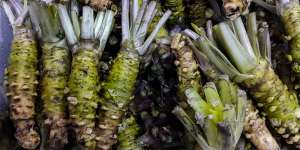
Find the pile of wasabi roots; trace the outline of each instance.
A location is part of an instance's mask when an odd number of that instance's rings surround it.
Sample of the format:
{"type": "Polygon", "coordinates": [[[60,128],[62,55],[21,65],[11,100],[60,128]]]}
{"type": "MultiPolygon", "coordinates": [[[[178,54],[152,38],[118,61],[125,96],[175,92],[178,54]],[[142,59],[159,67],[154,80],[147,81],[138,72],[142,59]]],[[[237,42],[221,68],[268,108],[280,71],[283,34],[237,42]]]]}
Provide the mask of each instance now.
{"type": "Polygon", "coordinates": [[[0,0],[0,106],[0,150],[161,150],[285,150],[300,149],[300,61],[300,2],[296,0],[0,0]]]}

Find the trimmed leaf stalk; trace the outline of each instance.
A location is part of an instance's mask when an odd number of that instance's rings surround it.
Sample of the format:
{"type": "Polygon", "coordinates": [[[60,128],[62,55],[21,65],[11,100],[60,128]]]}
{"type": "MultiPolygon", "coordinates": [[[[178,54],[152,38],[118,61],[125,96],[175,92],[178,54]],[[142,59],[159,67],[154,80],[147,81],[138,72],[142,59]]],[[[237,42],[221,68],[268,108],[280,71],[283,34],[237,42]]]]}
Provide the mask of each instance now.
{"type": "Polygon", "coordinates": [[[185,93],[189,106],[191,107],[195,114],[195,118],[190,118],[189,115],[184,115],[183,110],[178,110],[178,106],[172,111],[184,125],[186,128],[195,139],[202,149],[211,150],[231,150],[235,149],[235,147],[239,139],[243,129],[245,116],[246,99],[247,99],[245,91],[240,90],[229,81],[227,76],[221,76],[213,82],[209,82],[202,88],[206,99],[203,99],[196,90],[191,88],[186,90],[185,93]],[[196,122],[192,123],[194,119],[196,122]]]}
{"type": "Polygon", "coordinates": [[[6,84],[7,90],[6,94],[9,100],[9,104],[10,118],[12,121],[16,130],[15,131],[15,136],[19,145],[26,149],[35,149],[39,145],[40,141],[40,136],[38,132],[35,127],[35,104],[37,96],[37,87],[38,83],[37,79],[38,75],[38,71],[37,67],[38,61],[38,53],[37,44],[35,38],[31,29],[22,22],[26,19],[26,15],[28,12],[28,8],[20,9],[21,14],[17,13],[15,15],[12,11],[12,7],[16,13],[18,8],[21,4],[13,4],[11,8],[5,1],[2,1],[2,5],[7,15],[14,30],[14,37],[12,42],[11,51],[9,56],[9,60],[6,74],[7,78],[6,84]]]}
{"type": "MultiPolygon", "coordinates": [[[[279,134],[290,144],[300,144],[300,138],[299,129],[300,109],[297,97],[294,93],[289,91],[287,87],[279,78],[271,67],[268,56],[270,50],[260,47],[258,52],[251,47],[255,47],[253,40],[250,47],[245,42],[249,41],[256,38],[248,38],[247,34],[243,31],[246,31],[244,26],[241,22],[241,17],[234,21],[236,23],[234,27],[235,32],[239,32],[238,34],[234,34],[231,28],[225,23],[221,23],[215,26],[214,27],[214,34],[219,45],[221,45],[224,52],[220,52],[219,48],[206,38],[202,36],[193,36],[193,38],[197,40],[196,44],[207,56],[214,65],[216,65],[218,69],[227,74],[236,82],[247,88],[252,97],[256,100],[257,104],[266,115],[277,132],[279,134]],[[223,55],[226,51],[227,56],[223,55]],[[266,55],[260,55],[262,54],[268,54],[266,55]]],[[[249,28],[257,28],[255,23],[253,27],[248,25],[248,31],[254,31],[249,28]]],[[[258,41],[262,40],[267,41],[267,39],[259,39],[258,41]]],[[[255,34],[250,34],[248,35],[252,36],[255,34]]],[[[255,15],[251,16],[255,18],[255,15]]],[[[265,38],[269,38],[267,35],[265,38]]]]}
{"type": "MultiPolygon", "coordinates": [[[[265,119],[259,116],[258,111],[254,105],[252,104],[251,100],[248,100],[247,103],[246,107],[245,120],[244,129],[244,133],[246,136],[258,150],[279,150],[280,148],[277,142],[272,135],[267,127],[265,123],[265,119]]],[[[197,59],[200,67],[204,74],[212,80],[216,79],[216,78],[222,74],[209,60],[207,56],[200,51],[195,47],[193,48],[194,52],[197,59]]]]}
{"type": "Polygon", "coordinates": [[[42,64],[41,91],[41,98],[43,102],[43,111],[45,115],[45,124],[47,128],[47,138],[48,144],[47,144],[50,149],[63,149],[64,145],[68,143],[67,130],[67,120],[65,112],[67,108],[66,101],[66,90],[70,69],[70,53],[68,49],[66,41],[55,36],[59,33],[59,18],[52,14],[57,11],[52,6],[48,6],[44,7],[38,6],[39,4],[32,2],[30,9],[30,15],[32,19],[38,22],[32,21],[35,27],[41,29],[41,33],[39,38],[42,44],[42,56],[41,60],[42,64]]]}
{"type": "Polygon", "coordinates": [[[139,67],[141,60],[140,56],[144,55],[155,37],[170,15],[172,13],[169,11],[166,12],[158,23],[158,24],[146,40],[146,35],[148,27],[151,22],[153,17],[151,17],[152,14],[155,8],[156,2],[153,1],[148,4],[143,2],[141,9],[135,10],[138,8],[130,9],[130,4],[129,0],[122,0],[122,48],[113,63],[112,68],[107,79],[103,85],[103,100],[101,104],[99,119],[99,123],[97,127],[97,148],[105,150],[111,149],[113,145],[117,142],[117,136],[116,134],[118,126],[123,118],[124,112],[128,110],[128,105],[133,99],[132,94],[135,88],[136,81],[139,71],[139,67]],[[130,16],[136,16],[136,19],[130,19],[129,14],[129,10],[136,14],[130,16]],[[145,16],[143,13],[140,12],[145,12],[145,16]]]}
{"type": "Polygon", "coordinates": [[[128,116],[130,117],[124,117],[124,118],[121,124],[118,129],[118,144],[117,149],[120,150],[143,150],[142,146],[137,142],[137,137],[139,133],[139,127],[133,115],[128,116]]]}
{"type": "MultiPolygon", "coordinates": [[[[99,79],[100,75],[98,71],[99,65],[99,59],[104,49],[101,44],[105,45],[114,21],[109,19],[103,21],[99,19],[95,21],[94,20],[93,10],[89,6],[84,6],[80,34],[80,41],[78,40],[66,8],[64,5],[58,5],[60,19],[69,44],[72,48],[73,61],[72,60],[70,77],[68,83],[69,94],[67,98],[69,109],[71,124],[76,134],[76,139],[84,149],[96,149],[96,143],[95,123],[96,115],[96,109],[100,100],[98,93],[100,89],[99,79]],[[101,30],[97,30],[93,28],[95,26],[102,26],[101,30]],[[102,37],[98,32],[102,33],[102,37]],[[98,38],[100,42],[96,42],[98,38]]],[[[113,13],[109,10],[104,13],[109,17],[113,19],[113,13]]]]}
{"type": "Polygon", "coordinates": [[[251,2],[251,0],[222,0],[223,2],[223,8],[225,12],[225,16],[228,18],[232,20],[238,17],[242,14],[244,14],[248,12],[248,7],[250,6],[251,2]]]}
{"type": "Polygon", "coordinates": [[[300,72],[300,64],[299,66],[300,60],[300,26],[300,7],[299,2],[294,2],[290,2],[281,4],[281,19],[285,28],[286,34],[287,34],[287,38],[289,41],[289,45],[291,49],[288,58],[292,63],[292,69],[295,74],[297,78],[296,84],[295,88],[298,89],[300,85],[299,86],[300,72]]]}

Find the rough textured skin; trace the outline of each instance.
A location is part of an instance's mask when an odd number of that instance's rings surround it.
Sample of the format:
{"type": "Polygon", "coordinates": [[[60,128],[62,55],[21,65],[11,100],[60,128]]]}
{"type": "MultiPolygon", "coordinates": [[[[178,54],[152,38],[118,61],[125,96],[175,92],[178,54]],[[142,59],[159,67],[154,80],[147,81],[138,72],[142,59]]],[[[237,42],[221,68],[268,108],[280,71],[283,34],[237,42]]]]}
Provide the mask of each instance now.
{"type": "Polygon", "coordinates": [[[244,132],[247,138],[255,145],[258,150],[280,150],[280,148],[276,141],[266,126],[265,121],[265,120],[258,115],[258,111],[253,105],[250,101],[247,105],[246,112],[245,124],[244,128],[244,132]]]}
{"type": "Polygon", "coordinates": [[[143,148],[137,143],[137,139],[136,139],[139,132],[139,127],[134,117],[135,116],[131,116],[128,118],[123,119],[123,120],[119,128],[118,133],[118,145],[117,149],[120,150],[142,150],[143,148]]]}
{"type": "Polygon", "coordinates": [[[199,92],[201,92],[202,88],[200,82],[200,73],[198,69],[198,65],[195,59],[194,58],[192,49],[190,47],[186,46],[186,37],[181,35],[182,34],[177,34],[173,39],[171,44],[171,48],[175,51],[177,59],[174,64],[177,66],[177,72],[179,80],[179,84],[178,93],[181,97],[185,97],[184,93],[186,89],[188,89],[192,88],[199,92]]]}
{"type": "Polygon", "coordinates": [[[99,82],[99,76],[98,71],[99,59],[98,54],[93,48],[89,49],[80,47],[76,53],[73,56],[71,72],[68,84],[69,91],[69,95],[67,99],[68,100],[70,117],[72,126],[76,133],[76,138],[84,148],[90,150],[95,149],[96,145],[94,129],[95,129],[95,121],[97,104],[99,100],[98,92],[100,87],[99,82]]]}
{"type": "Polygon", "coordinates": [[[225,12],[226,17],[230,19],[234,19],[239,16],[243,13],[248,11],[248,7],[250,6],[251,2],[251,0],[222,0],[223,2],[223,8],[225,12]]]}
{"type": "Polygon", "coordinates": [[[97,148],[102,150],[106,150],[111,149],[112,145],[117,142],[117,138],[116,134],[118,126],[120,123],[124,113],[127,109],[127,105],[133,100],[132,94],[135,88],[136,79],[138,74],[139,66],[140,61],[139,56],[136,52],[128,50],[121,50],[118,54],[116,59],[115,59],[111,70],[107,80],[104,84],[103,88],[104,92],[104,99],[102,103],[100,113],[99,120],[100,120],[98,125],[96,134],[97,134],[96,141],[97,139],[97,148]]]}
{"type": "Polygon", "coordinates": [[[183,0],[165,0],[163,4],[164,4],[164,8],[166,9],[170,9],[172,12],[172,14],[168,21],[170,24],[183,23],[185,19],[184,20],[185,13],[184,15],[185,8],[183,2],[183,0]]]}
{"type": "Polygon", "coordinates": [[[283,8],[282,17],[282,21],[284,25],[287,36],[288,34],[288,39],[290,39],[290,43],[291,51],[290,55],[293,62],[292,68],[295,73],[299,74],[298,76],[300,76],[300,65],[299,66],[300,60],[300,6],[297,4],[294,5],[290,4],[284,9],[283,8]]]}
{"type": "Polygon", "coordinates": [[[262,107],[263,112],[266,114],[272,125],[276,129],[277,133],[281,134],[284,139],[290,144],[300,144],[300,135],[299,131],[300,125],[300,108],[298,104],[298,100],[295,93],[289,92],[287,87],[279,78],[275,73],[269,64],[265,60],[261,60],[260,63],[256,69],[251,72],[254,73],[254,77],[245,81],[244,84],[249,90],[250,93],[254,98],[257,102],[259,107],[262,107]]]}
{"type": "Polygon", "coordinates": [[[188,16],[190,21],[198,26],[203,26],[206,22],[206,16],[205,16],[207,5],[207,1],[205,0],[194,0],[188,4],[188,16]]]}
{"type": "Polygon", "coordinates": [[[66,113],[65,115],[66,105],[66,90],[70,67],[70,57],[69,50],[65,47],[56,47],[50,44],[45,44],[42,48],[42,83],[41,90],[42,88],[41,96],[43,103],[44,107],[44,113],[46,114],[46,118],[45,123],[48,127],[49,131],[48,139],[49,145],[51,149],[62,149],[67,142],[66,113]]]}
{"type": "Polygon", "coordinates": [[[37,87],[38,83],[37,78],[38,72],[37,68],[38,58],[38,53],[37,46],[32,33],[31,30],[27,29],[24,27],[17,26],[15,32],[10,55],[9,58],[9,64],[7,70],[7,88],[8,92],[7,95],[10,101],[9,108],[10,106],[10,117],[13,122],[16,129],[15,136],[18,142],[23,148],[28,149],[35,149],[39,145],[40,141],[40,137],[38,133],[35,128],[35,123],[34,119],[35,115],[35,102],[37,95],[37,87]]]}
{"type": "Polygon", "coordinates": [[[90,0],[90,6],[95,9],[98,10],[105,9],[111,5],[112,3],[112,1],[110,0],[90,0]]]}

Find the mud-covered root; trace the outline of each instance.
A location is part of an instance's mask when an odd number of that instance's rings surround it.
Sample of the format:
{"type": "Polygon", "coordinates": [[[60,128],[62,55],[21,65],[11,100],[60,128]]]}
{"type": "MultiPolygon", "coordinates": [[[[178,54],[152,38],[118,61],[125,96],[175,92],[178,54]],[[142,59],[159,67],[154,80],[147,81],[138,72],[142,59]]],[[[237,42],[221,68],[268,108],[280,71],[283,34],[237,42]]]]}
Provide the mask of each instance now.
{"type": "Polygon", "coordinates": [[[98,69],[99,61],[98,54],[95,50],[91,49],[79,48],[77,52],[73,55],[72,67],[70,76],[68,84],[69,91],[69,95],[67,99],[69,108],[70,118],[71,124],[76,134],[76,138],[82,146],[86,149],[95,149],[96,145],[95,136],[95,121],[97,104],[99,101],[98,93],[99,89],[99,78],[98,69]]]}
{"type": "Polygon", "coordinates": [[[38,50],[31,30],[19,26],[15,28],[15,33],[9,58],[9,64],[7,70],[7,95],[9,99],[10,103],[9,105],[10,109],[10,117],[13,122],[16,129],[15,135],[18,142],[23,148],[30,149],[34,149],[38,146],[40,142],[40,138],[38,133],[35,128],[35,123],[34,119],[35,115],[35,102],[37,95],[37,87],[38,83],[37,78],[38,73],[37,68],[37,56],[38,50]]]}
{"type": "Polygon", "coordinates": [[[112,3],[112,1],[110,0],[90,0],[89,5],[93,8],[97,10],[100,10],[108,8],[112,3]]]}
{"type": "Polygon", "coordinates": [[[200,80],[200,74],[196,60],[194,58],[192,49],[188,46],[187,45],[187,37],[186,37],[181,34],[176,34],[176,35],[173,39],[171,44],[171,48],[175,51],[177,59],[174,64],[177,66],[177,72],[179,80],[179,89],[178,94],[183,97],[184,97],[184,93],[186,89],[193,88],[197,91],[199,92],[203,89],[201,89],[200,80]]]}
{"type": "Polygon", "coordinates": [[[117,58],[115,60],[107,80],[103,85],[104,95],[104,100],[103,100],[99,117],[100,122],[97,126],[97,133],[96,131],[97,136],[96,141],[97,139],[97,148],[104,150],[111,149],[112,145],[114,145],[117,141],[117,136],[116,134],[117,128],[124,114],[124,110],[126,110],[128,105],[131,101],[133,97],[131,95],[134,90],[139,67],[139,56],[136,52],[121,50],[118,54],[117,58]]]}
{"type": "Polygon", "coordinates": [[[63,47],[57,47],[50,44],[44,44],[43,48],[42,61],[43,66],[42,73],[42,88],[41,97],[43,101],[44,109],[44,113],[46,114],[46,118],[45,123],[49,131],[48,140],[50,148],[57,149],[62,149],[65,144],[67,144],[67,131],[66,126],[67,124],[65,111],[66,109],[66,96],[67,92],[66,89],[70,67],[70,54],[68,49],[63,47]]]}
{"type": "Polygon", "coordinates": [[[245,80],[244,84],[249,90],[250,94],[256,99],[258,107],[261,107],[263,111],[267,116],[270,121],[272,126],[274,127],[278,134],[282,135],[288,144],[300,144],[300,135],[299,131],[300,127],[300,109],[298,103],[297,97],[295,93],[288,91],[287,85],[284,85],[277,75],[276,75],[274,71],[266,61],[262,60],[259,65],[254,72],[255,73],[255,77],[251,79],[245,80]]]}
{"type": "Polygon", "coordinates": [[[140,146],[137,141],[137,136],[139,132],[139,127],[133,115],[131,115],[128,117],[123,119],[123,120],[120,126],[119,125],[118,134],[118,144],[117,149],[120,150],[142,150],[141,144],[140,146]]]}
{"type": "Polygon", "coordinates": [[[248,102],[246,110],[246,115],[245,120],[244,131],[246,138],[248,138],[258,150],[279,150],[280,148],[276,141],[268,129],[265,123],[265,119],[260,117],[258,114],[258,110],[253,105],[251,102],[248,102]]]}
{"type": "Polygon", "coordinates": [[[225,12],[226,17],[233,20],[234,19],[236,18],[248,10],[249,5],[250,7],[251,0],[222,0],[223,2],[223,8],[225,12]]]}

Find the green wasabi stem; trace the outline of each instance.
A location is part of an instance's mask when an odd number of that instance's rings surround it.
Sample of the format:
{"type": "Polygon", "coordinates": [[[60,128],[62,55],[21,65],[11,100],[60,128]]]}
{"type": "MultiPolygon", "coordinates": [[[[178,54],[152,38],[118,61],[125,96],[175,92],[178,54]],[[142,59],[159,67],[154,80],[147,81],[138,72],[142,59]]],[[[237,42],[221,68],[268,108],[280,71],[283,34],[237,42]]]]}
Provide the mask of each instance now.
{"type": "MultiPolygon", "coordinates": [[[[251,103],[251,100],[248,100],[246,109],[246,113],[244,129],[244,133],[249,140],[260,150],[276,150],[280,149],[280,148],[278,144],[268,129],[265,123],[265,119],[263,118],[258,115],[258,111],[255,106],[251,103]]],[[[215,80],[218,76],[222,76],[222,74],[210,61],[207,56],[197,49],[198,48],[193,48],[195,55],[201,69],[207,77],[211,80],[215,80]]],[[[235,86],[238,86],[234,84],[228,84],[228,82],[220,82],[218,85],[219,89],[219,93],[221,97],[230,97],[227,95],[232,95],[232,97],[237,97],[236,93],[232,92],[231,92],[233,88],[240,88],[235,86]]],[[[229,103],[232,101],[229,99],[224,99],[224,103],[229,103]]],[[[193,47],[193,43],[189,43],[193,47]]]]}
{"type": "MultiPolygon", "coordinates": [[[[297,98],[295,93],[289,91],[287,87],[279,78],[271,67],[271,65],[268,61],[269,59],[264,58],[260,57],[258,62],[251,62],[255,63],[249,68],[249,64],[245,64],[241,63],[239,64],[235,63],[238,59],[242,59],[249,58],[250,56],[245,49],[239,49],[239,44],[232,42],[237,40],[237,36],[227,36],[225,40],[224,34],[230,34],[234,35],[230,28],[223,23],[222,23],[215,26],[214,35],[223,35],[223,37],[219,36],[217,40],[218,43],[223,50],[230,54],[227,58],[218,48],[214,49],[211,47],[204,47],[205,45],[201,40],[206,38],[199,36],[198,38],[194,34],[190,34],[192,38],[196,38],[195,44],[204,52],[212,63],[214,63],[219,70],[226,73],[229,72],[229,68],[233,69],[232,68],[232,64],[233,62],[236,66],[235,70],[239,70],[236,73],[232,72],[229,75],[231,79],[232,79],[249,90],[249,92],[257,102],[257,104],[266,115],[277,132],[290,144],[299,144],[300,142],[299,123],[300,115],[300,109],[297,98]],[[246,75],[244,74],[249,74],[248,78],[241,78],[241,75],[246,75]],[[245,57],[237,57],[237,56],[245,54],[245,57]],[[208,48],[208,50],[204,50],[203,48],[208,48]],[[237,78],[241,79],[243,80],[237,80],[237,78]],[[253,67],[252,70],[250,68],[253,67]]],[[[260,53],[262,50],[260,48],[260,53]]]]}
{"type": "MultiPolygon", "coordinates": [[[[150,35],[144,42],[145,36],[149,25],[152,19],[147,16],[140,16],[138,13],[137,18],[134,22],[129,22],[132,21],[129,16],[129,11],[134,9],[130,9],[129,0],[122,0],[122,48],[113,63],[111,70],[107,79],[103,85],[103,100],[101,104],[99,119],[99,123],[97,126],[96,138],[97,140],[97,149],[111,149],[113,145],[117,142],[117,128],[119,124],[123,118],[124,113],[127,109],[129,103],[133,100],[132,94],[135,88],[136,80],[139,72],[139,68],[142,56],[146,53],[149,46],[151,44],[159,30],[164,24],[169,16],[170,16],[170,12],[167,12],[158,23],[154,30],[150,35]]],[[[155,8],[155,2],[150,2],[150,4],[146,3],[142,4],[141,8],[138,12],[142,11],[148,4],[145,14],[149,14],[149,11],[153,11],[155,8]]]]}
{"type": "Polygon", "coordinates": [[[178,95],[184,99],[185,99],[184,93],[186,89],[191,88],[195,89],[198,92],[202,92],[202,89],[200,81],[200,72],[198,71],[198,67],[197,63],[194,58],[192,49],[187,45],[187,37],[182,35],[182,34],[177,33],[174,37],[171,44],[171,48],[175,51],[177,59],[174,64],[177,66],[177,72],[179,80],[178,95]]]}
{"type": "MultiPolygon", "coordinates": [[[[80,38],[80,42],[77,38],[67,11],[66,7],[62,5],[58,5],[60,19],[69,44],[72,48],[73,57],[70,76],[68,83],[69,92],[67,100],[68,100],[70,117],[71,119],[71,124],[74,130],[75,130],[77,142],[79,142],[83,149],[96,149],[96,133],[95,126],[96,114],[96,110],[100,101],[98,94],[100,87],[100,75],[98,71],[99,65],[99,58],[103,50],[99,48],[98,39],[105,40],[107,39],[110,33],[113,22],[111,18],[106,21],[103,21],[98,19],[94,21],[94,12],[91,7],[85,6],[83,8],[83,17],[81,23],[80,38]],[[103,26],[105,34],[99,35],[94,28],[96,26],[103,26]],[[94,37],[94,35],[98,35],[98,37],[94,37]]],[[[110,13],[108,16],[113,17],[112,13],[106,10],[105,14],[110,13]]]]}
{"type": "Polygon", "coordinates": [[[143,150],[142,146],[138,144],[137,139],[137,137],[139,133],[139,127],[133,115],[130,115],[130,116],[126,118],[126,116],[123,120],[118,130],[118,144],[117,149],[120,150],[143,150]]]}
{"type": "MultiPolygon", "coordinates": [[[[215,150],[233,150],[239,139],[243,129],[245,116],[246,99],[247,99],[245,92],[236,88],[228,79],[228,77],[222,77],[216,78],[215,83],[209,81],[204,87],[204,92],[206,99],[202,99],[195,89],[187,89],[185,92],[189,106],[194,110],[197,123],[203,132],[199,137],[194,134],[199,132],[196,130],[191,133],[202,149],[215,150]]],[[[182,115],[175,114],[182,121],[185,126],[187,130],[191,132],[192,126],[187,124],[187,121],[183,121],[182,115]]],[[[178,111],[176,107],[173,111],[178,111]]],[[[185,120],[191,120],[189,119],[184,119],[185,120]]]]}
{"type": "Polygon", "coordinates": [[[46,132],[47,140],[47,147],[50,149],[63,149],[64,145],[68,143],[67,136],[67,120],[65,112],[67,108],[66,101],[66,92],[65,94],[69,74],[70,70],[70,53],[67,47],[66,41],[64,39],[60,39],[55,35],[59,34],[59,19],[56,15],[56,9],[52,6],[41,7],[38,3],[32,2],[30,6],[30,17],[38,22],[32,22],[35,24],[36,28],[41,29],[41,35],[39,38],[42,44],[42,60],[41,58],[42,66],[41,91],[41,97],[43,105],[43,111],[45,115],[45,125],[47,129],[47,134],[46,132]]]}
{"type": "Polygon", "coordinates": [[[80,34],[80,30],[79,17],[79,5],[77,1],[78,0],[71,0],[70,9],[70,15],[74,30],[77,38],[79,38],[80,34]]]}
{"type": "MultiPolygon", "coordinates": [[[[2,1],[2,5],[5,9],[5,13],[9,16],[11,25],[13,25],[14,33],[14,38],[12,42],[11,51],[8,60],[8,65],[6,73],[7,82],[6,84],[7,92],[6,94],[10,102],[9,106],[10,114],[10,118],[12,121],[16,130],[15,133],[15,137],[17,141],[20,146],[26,149],[35,149],[39,145],[40,141],[40,136],[35,127],[35,106],[37,94],[37,90],[38,80],[37,82],[38,71],[37,67],[38,61],[38,53],[37,44],[31,29],[22,22],[27,19],[26,15],[28,12],[27,8],[20,10],[21,11],[20,15],[15,15],[13,12],[11,7],[4,1],[2,1]]],[[[15,13],[20,4],[14,4],[13,6],[15,13]]]]}
{"type": "MultiPolygon", "coordinates": [[[[250,13],[248,16],[247,21],[247,25],[248,37],[249,37],[251,44],[253,48],[253,50],[252,50],[257,58],[262,57],[259,55],[263,54],[262,55],[264,54],[260,52],[259,42],[258,38],[257,34],[258,36],[258,29],[256,19],[256,13],[250,13]]],[[[241,23],[241,26],[243,26],[243,23],[241,23]]],[[[248,39],[249,38],[244,38],[244,39],[248,39]]],[[[242,34],[246,35],[245,33],[242,34]]]]}
{"type": "Polygon", "coordinates": [[[185,8],[183,2],[184,4],[183,0],[165,0],[163,4],[164,9],[169,9],[173,12],[172,16],[171,16],[169,21],[168,24],[174,25],[178,23],[181,24],[185,22],[186,21],[185,14],[184,15],[185,8]]]}

